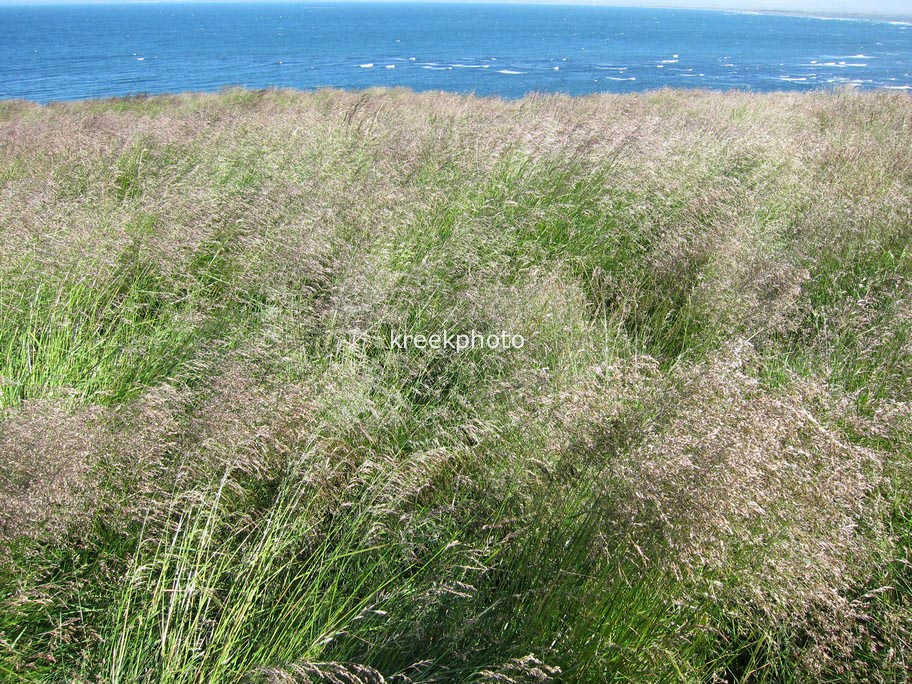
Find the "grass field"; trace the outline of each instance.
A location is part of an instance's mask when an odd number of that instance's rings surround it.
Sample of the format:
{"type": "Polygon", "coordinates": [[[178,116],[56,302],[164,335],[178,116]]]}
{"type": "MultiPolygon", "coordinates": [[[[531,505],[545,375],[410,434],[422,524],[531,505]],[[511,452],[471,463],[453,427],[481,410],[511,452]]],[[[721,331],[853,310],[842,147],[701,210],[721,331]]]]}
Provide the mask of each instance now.
{"type": "Polygon", "coordinates": [[[851,92],[761,95],[668,90],[629,96],[531,96],[511,102],[436,93],[232,91],[50,105],[0,103],[0,681],[85,684],[304,683],[908,682],[912,670],[912,97],[851,92]],[[397,349],[392,336],[474,331],[523,336],[522,349],[397,349]]]}

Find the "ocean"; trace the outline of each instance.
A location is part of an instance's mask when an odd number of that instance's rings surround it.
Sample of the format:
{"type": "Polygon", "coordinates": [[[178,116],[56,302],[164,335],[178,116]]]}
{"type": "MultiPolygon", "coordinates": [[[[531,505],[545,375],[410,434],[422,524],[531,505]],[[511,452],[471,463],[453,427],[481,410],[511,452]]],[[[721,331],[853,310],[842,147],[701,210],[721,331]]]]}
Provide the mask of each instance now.
{"type": "Polygon", "coordinates": [[[360,89],[375,86],[403,86],[421,91],[438,90],[515,98],[534,91],[576,94],[641,91],[665,87],[795,91],[852,86],[864,89],[912,90],[912,26],[909,22],[839,19],[712,11],[545,5],[334,3],[236,4],[221,3],[0,6],[0,99],[23,98],[40,102],[149,93],[217,90],[227,86],[360,89]]]}

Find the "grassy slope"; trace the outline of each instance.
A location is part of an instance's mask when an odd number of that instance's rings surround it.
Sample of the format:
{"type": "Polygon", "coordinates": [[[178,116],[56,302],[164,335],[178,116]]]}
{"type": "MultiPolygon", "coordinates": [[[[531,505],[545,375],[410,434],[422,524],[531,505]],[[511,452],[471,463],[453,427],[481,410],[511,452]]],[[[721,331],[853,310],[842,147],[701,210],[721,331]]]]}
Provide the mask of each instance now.
{"type": "Polygon", "coordinates": [[[400,91],[227,93],[37,106],[0,102],[0,538],[0,678],[13,682],[363,682],[906,681],[909,676],[912,583],[908,468],[912,441],[912,98],[879,94],[754,95],[664,91],[636,96],[532,97],[512,102],[400,91]],[[389,333],[473,330],[523,334],[523,350],[450,352],[389,349],[389,333]]]}

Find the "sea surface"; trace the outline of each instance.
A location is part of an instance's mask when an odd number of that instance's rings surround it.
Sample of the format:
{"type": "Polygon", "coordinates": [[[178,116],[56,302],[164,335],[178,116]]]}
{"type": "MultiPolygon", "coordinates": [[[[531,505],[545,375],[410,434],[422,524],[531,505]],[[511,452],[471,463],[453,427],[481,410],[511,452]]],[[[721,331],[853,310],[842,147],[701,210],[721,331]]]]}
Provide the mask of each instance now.
{"type": "Polygon", "coordinates": [[[0,98],[23,98],[40,102],[145,93],[218,90],[226,86],[361,89],[378,85],[516,97],[532,91],[574,94],[639,91],[664,87],[793,91],[848,86],[912,91],[912,26],[911,22],[821,18],[712,11],[545,5],[300,3],[294,4],[144,3],[92,5],[0,6],[0,98]]]}

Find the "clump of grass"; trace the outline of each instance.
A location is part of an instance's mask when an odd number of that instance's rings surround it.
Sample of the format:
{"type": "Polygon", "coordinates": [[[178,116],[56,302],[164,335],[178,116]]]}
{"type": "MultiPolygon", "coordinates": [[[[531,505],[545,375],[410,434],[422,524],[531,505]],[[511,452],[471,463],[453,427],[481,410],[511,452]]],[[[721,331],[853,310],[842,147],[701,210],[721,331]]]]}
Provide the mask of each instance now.
{"type": "Polygon", "coordinates": [[[143,538],[114,613],[109,632],[116,637],[105,645],[103,659],[106,682],[235,681],[258,664],[315,658],[363,612],[373,607],[378,592],[396,579],[395,574],[377,580],[372,577],[382,565],[382,548],[364,543],[364,524],[353,510],[342,525],[321,529],[308,509],[308,488],[288,489],[298,479],[290,475],[260,520],[239,518],[227,507],[227,476],[216,491],[176,510],[165,535],[148,551],[143,538]]]}
{"type": "Polygon", "coordinates": [[[25,399],[40,397],[56,389],[105,403],[135,396],[138,390],[170,377],[180,363],[191,356],[195,324],[180,303],[170,302],[153,268],[143,263],[135,251],[124,255],[108,281],[100,282],[75,274],[61,284],[39,282],[21,277],[4,288],[3,315],[0,325],[0,355],[4,380],[3,405],[13,405],[25,399]]]}

